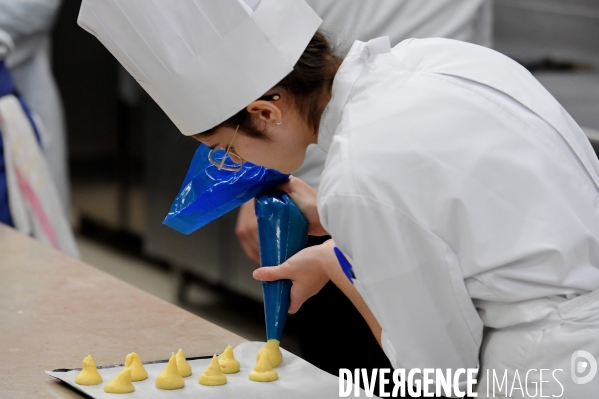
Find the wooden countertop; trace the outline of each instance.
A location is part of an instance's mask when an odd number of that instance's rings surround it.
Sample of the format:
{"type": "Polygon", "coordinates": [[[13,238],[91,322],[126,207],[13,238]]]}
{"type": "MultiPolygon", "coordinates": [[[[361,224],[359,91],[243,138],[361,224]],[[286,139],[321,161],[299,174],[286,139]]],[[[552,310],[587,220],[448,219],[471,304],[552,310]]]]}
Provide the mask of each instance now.
{"type": "Polygon", "coordinates": [[[97,365],[122,364],[128,352],[137,352],[143,361],[165,359],[181,347],[187,357],[209,355],[220,352],[229,344],[235,346],[246,340],[188,312],[125,283],[80,261],[74,259],[0,224],[0,398],[81,398],[80,394],[46,374],[44,370],[81,367],[82,358],[91,353],[97,365]]]}

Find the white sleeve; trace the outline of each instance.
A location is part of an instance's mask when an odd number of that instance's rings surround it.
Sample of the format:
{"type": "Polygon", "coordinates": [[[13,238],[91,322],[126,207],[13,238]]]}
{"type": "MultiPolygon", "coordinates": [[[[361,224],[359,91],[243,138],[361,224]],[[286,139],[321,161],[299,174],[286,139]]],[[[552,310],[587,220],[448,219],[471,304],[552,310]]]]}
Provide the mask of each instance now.
{"type": "Polygon", "coordinates": [[[353,258],[353,270],[359,282],[361,294],[383,329],[383,348],[394,368],[452,368],[477,368],[483,325],[466,289],[457,256],[443,241],[400,210],[360,195],[344,195],[334,194],[319,200],[319,210],[322,222],[340,249],[353,258]]]}
{"type": "Polygon", "coordinates": [[[0,28],[9,34],[15,42],[24,36],[28,36],[49,31],[53,25],[54,19],[61,3],[61,0],[4,0],[0,2],[0,28]]]}

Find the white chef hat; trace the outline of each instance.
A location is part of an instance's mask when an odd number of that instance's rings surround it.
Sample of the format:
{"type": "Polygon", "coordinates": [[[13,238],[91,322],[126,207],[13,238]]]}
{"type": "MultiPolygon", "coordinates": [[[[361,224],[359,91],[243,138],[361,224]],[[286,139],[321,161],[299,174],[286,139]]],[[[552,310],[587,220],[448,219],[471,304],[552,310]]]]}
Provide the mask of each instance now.
{"type": "Polygon", "coordinates": [[[294,66],[322,21],[303,0],[83,0],[77,23],[96,37],[117,59],[151,96],[181,131],[184,135],[191,135],[208,130],[229,118],[261,96],[292,71],[294,66]]]}

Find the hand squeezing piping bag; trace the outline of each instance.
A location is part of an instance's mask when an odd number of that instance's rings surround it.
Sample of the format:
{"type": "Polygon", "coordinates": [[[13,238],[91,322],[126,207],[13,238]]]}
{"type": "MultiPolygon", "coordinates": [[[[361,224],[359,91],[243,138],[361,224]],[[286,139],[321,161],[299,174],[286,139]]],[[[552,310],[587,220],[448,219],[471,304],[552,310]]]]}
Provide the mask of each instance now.
{"type": "Polygon", "coordinates": [[[189,234],[200,228],[260,194],[270,191],[287,180],[289,176],[282,173],[246,162],[239,171],[232,172],[224,169],[220,170],[207,159],[210,148],[202,144],[197,149],[192,159],[190,166],[180,190],[163,222],[166,225],[184,234],[189,234]]]}
{"type": "MultiPolygon", "coordinates": [[[[307,239],[308,222],[294,202],[285,193],[278,192],[256,197],[255,211],[258,218],[258,228],[260,248],[261,267],[276,266],[281,264],[305,247],[307,239]]],[[[271,282],[262,282],[265,312],[267,340],[276,339],[280,342],[290,303],[291,280],[279,280],[271,282]]]]}

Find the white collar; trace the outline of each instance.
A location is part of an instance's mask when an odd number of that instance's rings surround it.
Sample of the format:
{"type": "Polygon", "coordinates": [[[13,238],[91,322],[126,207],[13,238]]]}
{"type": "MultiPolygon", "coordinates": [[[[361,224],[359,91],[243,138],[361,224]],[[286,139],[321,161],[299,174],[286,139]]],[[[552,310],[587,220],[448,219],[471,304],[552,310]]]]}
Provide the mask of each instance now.
{"type": "Polygon", "coordinates": [[[342,113],[356,82],[366,67],[370,65],[374,59],[378,54],[387,53],[391,51],[389,38],[385,36],[370,40],[366,43],[357,40],[352,46],[349,52],[340,66],[335,76],[332,87],[332,96],[330,101],[324,110],[319,127],[318,145],[323,151],[328,152],[333,139],[334,134],[341,120],[342,113]]]}

